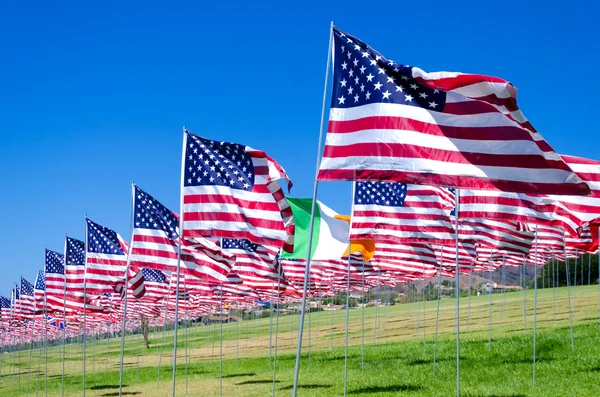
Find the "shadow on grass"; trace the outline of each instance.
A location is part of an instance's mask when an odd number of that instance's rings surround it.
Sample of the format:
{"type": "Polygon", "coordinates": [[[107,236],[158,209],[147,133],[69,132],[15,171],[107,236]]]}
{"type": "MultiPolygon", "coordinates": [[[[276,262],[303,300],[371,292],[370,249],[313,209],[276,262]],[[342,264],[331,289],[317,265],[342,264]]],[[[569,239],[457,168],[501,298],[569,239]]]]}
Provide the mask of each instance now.
{"type": "MultiPolygon", "coordinates": [[[[118,389],[119,387],[118,383],[117,385],[100,385],[89,387],[90,390],[101,390],[114,389],[118,389]]],[[[125,384],[124,383],[122,387],[127,387],[129,386],[125,384]]]]}
{"type": "Polygon", "coordinates": [[[239,374],[235,374],[223,375],[223,378],[228,378],[241,377],[250,376],[254,376],[257,374],[255,373],[241,373],[239,374]]]}
{"type": "Polygon", "coordinates": [[[374,393],[391,392],[414,391],[419,391],[424,388],[421,386],[400,384],[402,385],[379,386],[375,386],[358,389],[349,391],[348,394],[353,394],[374,393]]]}
{"type": "MultiPolygon", "coordinates": [[[[315,384],[305,384],[303,385],[298,385],[298,388],[307,389],[318,389],[331,388],[332,386],[333,385],[315,384]]],[[[293,385],[291,385],[280,388],[280,390],[289,390],[293,389],[293,385]]]]}
{"type": "MultiPolygon", "coordinates": [[[[109,393],[106,393],[101,395],[102,397],[106,397],[119,396],[119,393],[117,392],[113,392],[109,393]]],[[[136,395],[141,394],[141,392],[122,392],[121,395],[136,395]]]]}
{"type": "Polygon", "coordinates": [[[467,395],[467,397],[527,397],[527,395],[523,394],[493,394],[489,395],[467,395]]]}
{"type": "MultiPolygon", "coordinates": [[[[419,359],[413,360],[408,363],[408,365],[412,366],[423,365],[433,365],[433,358],[429,359],[419,359]]],[[[445,362],[454,362],[456,359],[452,357],[447,357],[449,358],[437,358],[436,363],[445,362]]],[[[461,362],[465,361],[467,360],[461,357],[461,362]]]]}
{"type": "MultiPolygon", "coordinates": [[[[274,381],[272,380],[247,380],[249,381],[245,381],[237,383],[235,384],[237,385],[243,385],[262,384],[270,384],[274,381]]],[[[279,383],[281,381],[276,380],[275,383],[279,383]]]]}

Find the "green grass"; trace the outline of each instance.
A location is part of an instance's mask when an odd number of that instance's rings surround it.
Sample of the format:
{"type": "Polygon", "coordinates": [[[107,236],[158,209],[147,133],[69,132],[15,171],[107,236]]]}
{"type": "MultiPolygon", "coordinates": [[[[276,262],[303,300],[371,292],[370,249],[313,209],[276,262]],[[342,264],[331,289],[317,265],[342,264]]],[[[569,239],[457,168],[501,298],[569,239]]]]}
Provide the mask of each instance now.
{"type": "MultiPolygon", "coordinates": [[[[461,383],[463,396],[600,396],[600,328],[598,324],[598,286],[576,288],[576,300],[572,298],[575,350],[571,351],[567,288],[538,291],[537,386],[532,388],[533,310],[533,292],[528,290],[526,303],[527,327],[524,326],[522,296],[519,292],[493,296],[491,350],[488,350],[489,296],[473,297],[467,336],[467,298],[461,299],[461,383]]],[[[436,373],[433,377],[433,342],[436,302],[365,309],[365,361],[364,376],[361,370],[362,340],[361,309],[351,309],[348,375],[348,395],[353,396],[455,396],[456,372],[455,317],[454,300],[448,299],[441,302],[436,373]]],[[[223,326],[223,396],[267,396],[271,394],[274,367],[269,359],[269,318],[223,326]]],[[[310,333],[306,322],[299,396],[337,396],[343,394],[344,334],[345,315],[344,311],[312,313],[310,333]],[[309,336],[311,353],[309,368],[308,348],[309,336]]],[[[219,396],[219,326],[180,329],[178,345],[177,395],[186,395],[186,342],[189,347],[188,394],[194,396],[219,396]]],[[[162,352],[160,381],[157,381],[158,354],[161,350],[162,333],[151,334],[151,349],[142,349],[137,370],[137,336],[127,336],[123,395],[169,396],[171,387],[172,332],[167,332],[162,352]]],[[[106,340],[87,344],[86,396],[118,396],[119,339],[111,339],[106,367],[106,340]]],[[[44,395],[44,356],[41,362],[41,374],[37,376],[38,351],[33,352],[31,369],[28,382],[29,350],[20,353],[20,366],[16,366],[18,356],[12,353],[3,357],[0,378],[0,397],[27,395],[34,396],[37,378],[40,397],[44,395]],[[21,374],[19,391],[17,369],[21,374]]],[[[290,396],[294,369],[298,315],[279,318],[276,395],[290,396]]],[[[82,395],[81,348],[80,344],[67,346],[65,396],[82,395]]],[[[48,396],[61,395],[61,351],[59,347],[48,348],[48,396]]]]}

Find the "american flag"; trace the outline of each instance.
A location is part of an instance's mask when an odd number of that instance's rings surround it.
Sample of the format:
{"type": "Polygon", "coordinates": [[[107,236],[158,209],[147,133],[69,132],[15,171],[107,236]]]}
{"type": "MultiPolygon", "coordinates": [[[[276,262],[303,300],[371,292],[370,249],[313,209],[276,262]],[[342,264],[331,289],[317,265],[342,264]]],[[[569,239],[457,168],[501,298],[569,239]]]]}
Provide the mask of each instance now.
{"type": "MultiPolygon", "coordinates": [[[[273,289],[273,285],[277,285],[278,274],[277,273],[277,256],[279,249],[272,247],[257,244],[245,239],[229,239],[223,238],[221,244],[223,249],[235,255],[236,260],[233,270],[243,280],[244,284],[250,287],[263,290],[269,290],[273,289]]],[[[280,282],[280,287],[285,284],[280,282]]]]}
{"type": "Polygon", "coordinates": [[[35,310],[34,291],[34,286],[28,281],[21,276],[21,285],[19,291],[19,296],[18,300],[20,303],[20,318],[33,318],[35,310]]]}
{"type": "Polygon", "coordinates": [[[11,306],[10,299],[7,298],[3,296],[0,296],[0,312],[1,326],[6,329],[8,327],[11,317],[11,306]]]}
{"type": "Polygon", "coordinates": [[[76,297],[83,297],[84,293],[85,265],[85,246],[84,242],[70,237],[66,237],[65,246],[65,274],[67,285],[67,294],[76,297]]]}
{"type": "MultiPolygon", "coordinates": [[[[171,211],[152,196],[135,186],[134,191],[134,224],[132,248],[130,259],[131,265],[140,267],[172,272],[177,272],[178,245],[179,241],[178,215],[171,211]]],[[[225,280],[234,261],[233,256],[224,252],[214,243],[206,239],[199,237],[195,239],[189,238],[183,239],[181,258],[181,274],[186,274],[217,283],[225,280]]]]}
{"type": "Polygon", "coordinates": [[[165,274],[159,270],[152,269],[148,269],[144,268],[142,271],[145,281],[146,293],[143,300],[147,300],[156,301],[165,298],[168,292],[169,287],[169,283],[165,274]]]}
{"type": "Polygon", "coordinates": [[[38,270],[38,272],[34,285],[35,314],[38,315],[47,312],[45,296],[46,292],[46,283],[45,274],[43,270],[38,270]]]}
{"type": "Polygon", "coordinates": [[[498,252],[515,253],[520,255],[524,254],[527,255],[532,247],[532,243],[534,238],[534,233],[526,229],[524,230],[517,222],[480,219],[461,219],[459,225],[459,234],[462,239],[475,241],[478,246],[490,248],[498,252]]]}
{"type": "Polygon", "coordinates": [[[57,252],[46,249],[45,269],[46,285],[46,297],[48,308],[51,312],[55,311],[64,312],[65,284],[64,265],[64,256],[57,252]]]}
{"type": "Polygon", "coordinates": [[[291,187],[291,181],[282,167],[265,153],[240,144],[215,141],[200,137],[184,131],[184,144],[185,150],[183,184],[183,237],[215,237],[248,239],[255,243],[281,247],[293,236],[292,213],[279,182],[287,182],[288,191],[291,187]]]}
{"type": "Polygon", "coordinates": [[[377,243],[376,251],[373,258],[370,262],[375,270],[380,270],[387,271],[400,276],[404,276],[408,275],[413,276],[420,277],[424,276],[429,277],[434,276],[436,272],[437,262],[436,255],[433,248],[427,244],[402,244],[396,243],[392,244],[384,243],[377,243]]]}
{"type": "Polygon", "coordinates": [[[546,194],[589,194],[589,187],[573,173],[560,157],[526,120],[516,104],[516,90],[510,83],[498,78],[479,75],[443,72],[427,73],[418,68],[399,64],[385,57],[358,39],[334,28],[334,74],[329,123],[326,144],[318,176],[318,180],[376,180],[399,181],[423,184],[546,194]]]}
{"type": "Polygon", "coordinates": [[[116,286],[124,281],[126,265],[126,244],[119,234],[111,229],[105,227],[86,218],[86,234],[87,244],[85,277],[86,289],[86,293],[88,297],[98,296],[104,293],[109,293],[113,292],[116,286]]]}
{"type": "Polygon", "coordinates": [[[353,213],[351,219],[350,240],[371,239],[376,241],[419,242],[430,242],[435,239],[436,244],[454,245],[455,231],[451,217],[454,213],[455,202],[454,191],[443,188],[430,186],[388,182],[356,182],[355,187],[353,213]]]}
{"type": "MultiPolygon", "coordinates": [[[[582,220],[580,215],[569,210],[562,202],[561,198],[572,198],[576,201],[587,199],[583,196],[566,196],[532,195],[520,193],[463,189],[460,192],[460,218],[491,219],[512,221],[544,225],[563,228],[570,234],[577,234],[579,229],[586,221],[582,220]]],[[[586,214],[583,218],[590,216],[586,214]]]]}
{"type": "MultiPolygon", "coordinates": [[[[146,292],[145,285],[145,281],[142,270],[136,267],[130,265],[130,267],[128,270],[128,286],[127,291],[132,297],[136,299],[140,299],[144,296],[146,292]]],[[[117,284],[114,289],[116,293],[120,294],[122,300],[125,294],[124,284],[125,280],[124,279],[123,281],[117,284]]]]}
{"type": "Polygon", "coordinates": [[[565,208],[584,222],[597,221],[600,217],[600,162],[598,161],[573,156],[561,155],[562,158],[577,175],[590,187],[591,193],[589,196],[560,196],[550,195],[550,197],[560,202],[565,208]]]}
{"type": "Polygon", "coordinates": [[[20,299],[20,294],[19,287],[15,282],[15,286],[11,289],[11,317],[14,318],[20,318],[20,308],[21,304],[20,299]]]}

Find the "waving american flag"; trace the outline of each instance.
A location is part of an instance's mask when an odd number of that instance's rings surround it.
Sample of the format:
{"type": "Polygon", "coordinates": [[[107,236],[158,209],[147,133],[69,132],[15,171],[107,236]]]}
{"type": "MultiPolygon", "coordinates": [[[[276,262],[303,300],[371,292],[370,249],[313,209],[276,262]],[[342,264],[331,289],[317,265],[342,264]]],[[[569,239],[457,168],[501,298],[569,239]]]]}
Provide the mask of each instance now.
{"type": "Polygon", "coordinates": [[[279,185],[280,181],[286,182],[289,190],[291,182],[283,168],[265,153],[240,144],[210,140],[185,131],[184,136],[185,149],[182,181],[183,195],[184,237],[215,237],[247,239],[255,243],[281,247],[293,234],[291,223],[291,210],[285,199],[283,191],[279,185]]]}
{"type": "Polygon", "coordinates": [[[357,38],[333,27],[334,45],[334,73],[330,113],[326,144],[318,176],[319,180],[382,180],[470,188],[546,194],[567,194],[584,195],[589,193],[589,188],[566,164],[524,117],[516,103],[516,90],[509,82],[495,77],[447,72],[427,73],[416,67],[400,64],[384,56],[357,38]]]}

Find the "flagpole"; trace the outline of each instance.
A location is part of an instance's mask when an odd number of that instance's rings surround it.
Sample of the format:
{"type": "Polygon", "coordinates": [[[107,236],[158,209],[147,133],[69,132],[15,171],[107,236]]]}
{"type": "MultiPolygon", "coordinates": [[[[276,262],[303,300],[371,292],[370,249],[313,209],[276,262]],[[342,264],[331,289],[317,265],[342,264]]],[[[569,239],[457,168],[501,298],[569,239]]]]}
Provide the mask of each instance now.
{"type": "Polygon", "coordinates": [[[68,236],[65,234],[64,252],[63,259],[63,274],[64,278],[63,295],[63,321],[64,325],[62,335],[63,333],[62,354],[62,377],[61,392],[61,396],[64,397],[65,391],[65,387],[64,383],[65,379],[65,350],[67,321],[66,320],[66,305],[67,289],[66,266],[67,244],[67,240],[68,236]]]}
{"type": "MultiPolygon", "coordinates": [[[[82,385],[83,389],[82,393],[82,397],[85,397],[85,386],[86,370],[85,365],[86,361],[85,352],[85,347],[86,340],[85,336],[86,332],[86,323],[87,301],[87,292],[86,288],[87,284],[86,280],[87,266],[87,253],[89,248],[88,245],[88,234],[87,213],[85,217],[86,221],[85,246],[85,258],[84,281],[84,285],[83,298],[84,302],[83,317],[83,334],[82,357],[82,385]]],[[[66,276],[65,281],[66,283],[66,276]]]]}
{"type": "Polygon", "coordinates": [[[175,307],[174,336],[172,380],[172,397],[175,397],[176,365],[177,339],[179,304],[179,291],[181,267],[181,252],[182,250],[184,227],[183,190],[184,182],[185,152],[187,139],[186,129],[184,125],[183,130],[182,157],[181,168],[180,197],[180,220],[178,240],[177,266],[176,281],[176,296],[175,307]]]}
{"type": "Polygon", "coordinates": [[[472,264],[469,269],[468,294],[468,309],[467,324],[467,328],[466,333],[468,339],[470,327],[471,309],[471,300],[472,280],[472,264]]]}
{"type": "Polygon", "coordinates": [[[570,322],[570,335],[572,351],[574,351],[574,343],[572,323],[571,295],[570,280],[570,276],[569,259],[567,255],[566,246],[566,236],[563,231],[563,248],[565,259],[566,264],[566,268],[568,299],[569,320],[570,322]]]}
{"type": "MultiPolygon", "coordinates": [[[[315,176],[312,201],[310,222],[307,253],[307,260],[304,278],[301,310],[300,314],[298,334],[298,340],[292,393],[292,397],[296,397],[297,393],[301,358],[303,331],[307,290],[310,271],[310,264],[315,212],[318,190],[318,185],[317,174],[315,176]]],[[[328,52],[326,68],[324,89],[323,94],[321,118],[316,167],[316,174],[318,172],[322,152],[323,137],[325,118],[328,81],[330,72],[333,36],[333,28],[334,24],[332,20],[330,27],[330,31],[328,52]]]]}
{"type": "Polygon", "coordinates": [[[440,302],[441,298],[441,275],[443,260],[443,246],[440,246],[440,252],[441,250],[440,256],[438,274],[438,286],[437,291],[438,289],[436,316],[436,321],[434,341],[433,364],[433,377],[435,377],[436,373],[437,344],[439,325],[440,302]]]}
{"type": "Polygon", "coordinates": [[[538,226],[536,223],[535,236],[535,253],[534,276],[534,303],[533,314],[534,318],[533,333],[533,371],[532,384],[534,388],[536,385],[536,358],[537,336],[537,277],[538,255],[538,226]]]}
{"type": "Polygon", "coordinates": [[[133,181],[131,186],[132,190],[132,193],[130,211],[130,243],[129,241],[125,272],[125,284],[123,288],[124,293],[123,302],[123,314],[121,332],[121,343],[119,377],[119,397],[123,396],[122,395],[123,375],[124,353],[125,333],[127,312],[129,272],[130,264],[130,258],[133,242],[133,212],[135,197],[135,185],[133,181]]]}
{"type": "Polygon", "coordinates": [[[492,274],[492,259],[493,255],[490,255],[489,264],[489,280],[488,284],[489,288],[488,295],[489,293],[489,321],[488,344],[488,351],[491,351],[491,346],[492,324],[492,299],[493,295],[492,274]]]}
{"type": "Polygon", "coordinates": [[[365,304],[366,306],[365,300],[364,281],[365,265],[365,261],[363,257],[362,264],[361,289],[362,300],[361,323],[362,338],[361,355],[361,373],[364,377],[365,357],[365,326],[364,328],[365,322],[365,304]]]}
{"type": "Polygon", "coordinates": [[[220,287],[220,367],[219,371],[220,375],[219,380],[219,397],[223,397],[223,282],[221,282],[220,287]]]}
{"type": "Polygon", "coordinates": [[[456,221],[455,232],[456,259],[455,266],[455,282],[456,292],[455,296],[456,304],[456,389],[457,397],[460,397],[460,336],[459,332],[460,328],[459,293],[460,290],[459,285],[459,217],[460,195],[460,189],[456,188],[456,210],[455,217],[456,221]]]}
{"type": "Polygon", "coordinates": [[[344,381],[343,385],[344,397],[348,396],[347,395],[347,374],[348,354],[348,350],[349,316],[349,306],[350,284],[350,277],[351,255],[351,244],[350,241],[348,245],[347,276],[347,285],[346,302],[345,325],[345,345],[344,368],[344,381]]]}
{"type": "MultiPolygon", "coordinates": [[[[273,397],[275,396],[275,391],[277,368],[277,354],[278,340],[279,318],[279,310],[277,310],[276,315],[276,322],[275,339],[274,352],[273,373],[272,396],[273,397]]],[[[278,281],[277,288],[277,309],[279,309],[280,299],[281,294],[280,293],[281,269],[280,263],[278,258],[277,260],[278,281]]]]}

